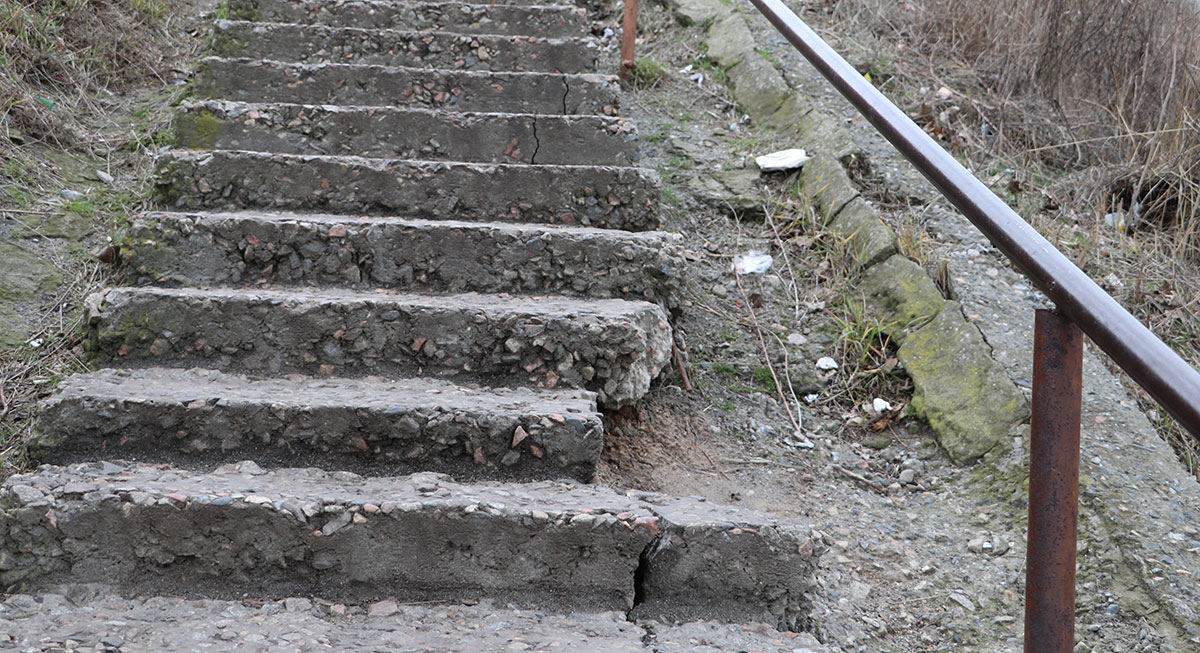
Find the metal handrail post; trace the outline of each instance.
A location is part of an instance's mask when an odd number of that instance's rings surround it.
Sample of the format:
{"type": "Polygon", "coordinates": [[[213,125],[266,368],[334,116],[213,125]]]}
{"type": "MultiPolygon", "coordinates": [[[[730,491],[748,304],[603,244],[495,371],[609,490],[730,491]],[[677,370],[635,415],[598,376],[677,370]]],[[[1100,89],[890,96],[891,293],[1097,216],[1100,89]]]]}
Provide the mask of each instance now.
{"type": "Polygon", "coordinates": [[[638,0],[625,0],[622,26],[622,30],[619,77],[626,79],[631,71],[636,67],[635,56],[635,44],[637,28],[638,6],[638,0]]]}
{"type": "Polygon", "coordinates": [[[1030,459],[1028,542],[1027,552],[1024,649],[1026,653],[1070,653],[1074,647],[1076,557],[1080,447],[1083,336],[1079,328],[1066,316],[1054,311],[1042,309],[1036,312],[1035,321],[1030,459]]]}

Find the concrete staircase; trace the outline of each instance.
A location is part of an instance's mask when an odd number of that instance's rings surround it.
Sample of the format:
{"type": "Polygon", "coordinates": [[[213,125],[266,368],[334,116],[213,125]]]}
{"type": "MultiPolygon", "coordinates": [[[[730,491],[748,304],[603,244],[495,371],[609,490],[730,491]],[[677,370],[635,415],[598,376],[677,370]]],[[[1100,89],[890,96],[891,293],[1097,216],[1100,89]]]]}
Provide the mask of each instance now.
{"type": "Polygon", "coordinates": [[[265,600],[301,597],[350,602],[491,600],[560,611],[621,610],[635,617],[762,621],[784,630],[806,627],[819,543],[808,526],[703,502],[592,486],[604,438],[599,411],[638,402],[669,361],[682,281],[677,237],[658,231],[658,177],[639,167],[634,129],[619,117],[616,80],[600,73],[582,8],[516,3],[485,5],[393,1],[233,0],[229,20],[216,21],[214,52],[199,68],[196,99],[181,106],[175,128],[181,147],[163,156],[158,190],[164,209],[138,218],[124,252],[130,286],[109,289],[88,300],[87,318],[99,371],[66,379],[45,403],[32,446],[51,465],[8,479],[0,496],[0,582],[10,591],[68,591],[85,583],[135,594],[265,600]]]}

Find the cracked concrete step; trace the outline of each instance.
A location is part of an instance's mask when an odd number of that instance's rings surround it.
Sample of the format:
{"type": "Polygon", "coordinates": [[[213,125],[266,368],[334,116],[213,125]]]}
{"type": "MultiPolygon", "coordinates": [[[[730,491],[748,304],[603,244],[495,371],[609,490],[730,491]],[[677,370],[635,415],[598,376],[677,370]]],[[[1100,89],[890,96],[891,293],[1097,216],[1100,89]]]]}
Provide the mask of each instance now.
{"type": "Polygon", "coordinates": [[[250,459],[264,465],[287,466],[310,464],[377,475],[432,471],[454,474],[456,478],[561,479],[593,480],[603,443],[603,429],[593,394],[582,390],[539,391],[526,389],[467,388],[432,379],[315,379],[307,377],[259,379],[201,369],[105,370],[68,377],[42,405],[32,444],[44,461],[62,463],[112,457],[195,466],[250,459]]]}
{"type": "Polygon", "coordinates": [[[487,599],[474,606],[455,601],[442,604],[405,604],[390,598],[364,606],[339,604],[302,597],[289,597],[279,601],[202,600],[122,595],[109,587],[73,587],[69,593],[17,594],[0,598],[0,621],[6,625],[0,643],[20,651],[111,650],[118,640],[125,651],[229,650],[237,643],[253,642],[259,651],[307,651],[322,650],[376,653],[383,651],[436,651],[440,653],[474,653],[505,650],[576,651],[591,653],[724,653],[730,651],[766,651],[796,653],[832,653],[808,633],[785,633],[763,625],[719,624],[712,622],[659,623],[630,621],[622,611],[555,613],[504,606],[487,599]]]}
{"type": "Polygon", "coordinates": [[[682,238],[675,234],[500,223],[475,223],[309,214],[219,213],[171,213],[155,212],[134,219],[125,260],[140,278],[135,285],[202,286],[286,285],[351,287],[361,290],[385,288],[417,292],[468,292],[559,295],[651,301],[674,313],[681,302],[684,264],[678,250],[682,238]]]}
{"type": "Polygon", "coordinates": [[[477,111],[544,114],[577,114],[618,115],[619,86],[616,76],[590,74],[522,73],[515,72],[497,73],[343,64],[304,64],[209,57],[201,60],[196,73],[194,90],[197,97],[256,102],[273,102],[370,106],[388,105],[432,108],[453,111],[477,111]]]}
{"type": "Polygon", "coordinates": [[[174,118],[175,146],[194,149],[213,149],[471,162],[581,165],[634,165],[640,159],[636,134],[631,124],[620,118],[600,116],[552,116],[529,114],[453,112],[420,108],[360,107],[274,103],[246,103],[216,100],[185,102],[174,118]]]}
{"type": "Polygon", "coordinates": [[[203,474],[158,465],[101,463],[46,467],[7,479],[0,494],[0,560],[0,584],[52,587],[57,583],[106,583],[128,592],[194,597],[272,599],[299,595],[339,601],[367,601],[390,596],[402,601],[486,599],[564,611],[629,609],[639,618],[763,621],[779,628],[800,629],[809,625],[816,562],[823,548],[812,526],[694,500],[633,492],[623,495],[607,488],[559,482],[459,484],[433,472],[384,479],[310,469],[281,469],[266,473],[248,461],[203,474]]]}
{"type": "Polygon", "coordinates": [[[452,70],[580,73],[596,71],[598,49],[594,40],[582,38],[553,38],[443,32],[387,30],[219,20],[215,22],[212,50],[214,55],[309,63],[349,63],[436,68],[452,70]]]}
{"type": "Polygon", "coordinates": [[[580,387],[597,392],[602,405],[616,409],[640,399],[672,353],[672,333],[665,314],[655,303],[613,300],[466,294],[440,296],[307,290],[175,289],[151,288],[112,288],[88,298],[94,352],[101,361],[133,367],[200,367],[262,375],[298,373],[319,376],[439,376],[482,381],[490,384],[580,387]]]}
{"type": "Polygon", "coordinates": [[[402,2],[367,0],[332,3],[321,0],[233,0],[229,5],[229,17],[238,20],[290,23],[311,23],[333,26],[384,29],[432,30],[472,34],[496,34],[553,37],[579,36],[586,33],[587,23],[585,9],[572,6],[527,6],[496,4],[472,4],[460,2],[402,2]]]}
{"type": "Polygon", "coordinates": [[[174,150],[160,157],[156,191],[162,206],[184,210],[256,208],[321,211],[339,213],[400,214],[413,218],[579,225],[639,231],[657,228],[659,221],[659,178],[653,170],[632,167],[493,164],[377,159],[343,156],[296,155],[226,150],[204,151],[174,150]]]}

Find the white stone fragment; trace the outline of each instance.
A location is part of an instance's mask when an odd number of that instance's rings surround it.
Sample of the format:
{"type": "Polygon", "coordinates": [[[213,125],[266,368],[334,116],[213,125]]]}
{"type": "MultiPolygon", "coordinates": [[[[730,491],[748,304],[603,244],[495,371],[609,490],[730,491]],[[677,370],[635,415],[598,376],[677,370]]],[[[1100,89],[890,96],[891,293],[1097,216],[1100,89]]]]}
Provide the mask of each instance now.
{"type": "Polygon", "coordinates": [[[811,158],[804,149],[797,149],[793,148],[779,151],[757,157],[755,161],[761,171],[781,171],[799,168],[811,158]]]}

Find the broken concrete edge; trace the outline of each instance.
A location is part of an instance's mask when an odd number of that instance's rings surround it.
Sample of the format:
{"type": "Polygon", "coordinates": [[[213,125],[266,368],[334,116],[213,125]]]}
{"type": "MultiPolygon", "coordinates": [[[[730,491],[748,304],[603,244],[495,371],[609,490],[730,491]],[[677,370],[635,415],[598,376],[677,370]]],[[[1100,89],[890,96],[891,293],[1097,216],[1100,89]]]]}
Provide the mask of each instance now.
{"type": "Polygon", "coordinates": [[[666,0],[681,24],[710,22],[705,34],[709,57],[726,69],[726,79],[735,101],[755,123],[797,136],[814,157],[801,169],[801,187],[823,213],[826,232],[846,242],[852,269],[862,276],[858,288],[869,307],[882,314],[890,336],[900,344],[899,359],[913,379],[916,390],[909,411],[929,422],[939,443],[956,465],[968,465],[981,459],[986,453],[1009,444],[1010,429],[1029,420],[1029,401],[993,357],[980,329],[966,319],[957,303],[945,301],[927,274],[900,253],[894,233],[876,210],[860,193],[843,164],[849,155],[860,154],[845,129],[790,89],[780,73],[756,50],[754,39],[744,16],[719,0],[666,0]]]}

